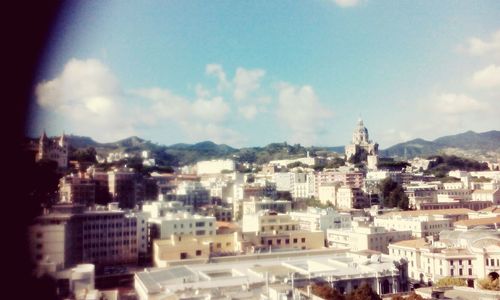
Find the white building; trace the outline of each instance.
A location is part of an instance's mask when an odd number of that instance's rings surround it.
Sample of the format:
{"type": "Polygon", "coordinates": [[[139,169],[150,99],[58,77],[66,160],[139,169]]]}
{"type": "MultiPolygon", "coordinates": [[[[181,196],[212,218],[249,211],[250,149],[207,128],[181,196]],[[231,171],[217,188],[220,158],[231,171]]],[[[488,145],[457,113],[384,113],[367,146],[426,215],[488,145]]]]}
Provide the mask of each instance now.
{"type": "Polygon", "coordinates": [[[291,202],[286,200],[274,200],[267,198],[259,200],[255,200],[257,199],[242,202],[243,207],[243,215],[254,214],[258,212],[263,210],[267,210],[274,211],[280,213],[287,213],[291,211],[291,202]]]}
{"type": "Polygon", "coordinates": [[[323,204],[329,204],[329,203],[335,206],[336,202],[336,195],[337,191],[340,186],[340,183],[326,183],[318,186],[318,197],[319,201],[323,204]]]}
{"type": "Polygon", "coordinates": [[[330,247],[343,248],[348,248],[352,251],[369,250],[377,251],[388,254],[388,247],[389,243],[403,240],[407,240],[411,238],[411,230],[406,230],[402,231],[388,230],[380,226],[376,226],[362,222],[353,222],[351,228],[331,229],[327,229],[327,240],[330,247]]]}
{"type": "Polygon", "coordinates": [[[342,186],[338,188],[336,195],[336,203],[334,203],[335,207],[339,209],[348,210],[355,208],[359,208],[364,207],[366,203],[363,191],[358,188],[353,188],[346,186],[342,186]]]}
{"type": "Polygon", "coordinates": [[[397,242],[389,246],[389,254],[394,257],[403,258],[408,260],[409,277],[417,281],[428,282],[428,281],[435,282],[441,278],[446,277],[452,277],[465,279],[469,287],[474,287],[474,282],[479,279],[486,278],[491,272],[500,272],[500,234],[498,230],[484,229],[479,228],[466,231],[443,231],[439,236],[439,241],[421,239],[397,242]]]}
{"type": "Polygon", "coordinates": [[[142,203],[142,211],[148,215],[153,218],[162,217],[169,213],[173,213],[184,212],[193,213],[193,206],[185,206],[182,202],[176,201],[164,201],[162,196],[159,201],[150,201],[142,203]]]}
{"type": "Polygon", "coordinates": [[[205,174],[218,174],[222,172],[223,171],[231,172],[235,171],[235,162],[232,160],[226,159],[228,160],[219,160],[201,161],[196,164],[197,173],[198,175],[205,174]]]}
{"type": "Polygon", "coordinates": [[[305,230],[314,231],[320,230],[326,233],[327,229],[332,229],[351,228],[351,215],[348,213],[341,213],[336,211],[331,208],[323,209],[311,207],[308,207],[307,211],[301,212],[290,212],[289,215],[295,220],[299,221],[299,225],[301,229],[305,230]]]}
{"type": "Polygon", "coordinates": [[[472,192],[472,201],[490,201],[494,204],[492,205],[496,205],[500,204],[500,189],[496,188],[498,189],[492,190],[476,190],[472,192]]]}
{"type": "Polygon", "coordinates": [[[212,258],[210,264],[204,261],[188,265],[179,265],[166,268],[155,268],[136,273],[134,279],[134,286],[140,300],[179,299],[201,298],[210,299],[223,296],[232,299],[266,299],[270,296],[268,286],[273,285],[275,290],[277,285],[300,288],[304,288],[311,283],[318,281],[328,282],[342,293],[349,293],[362,282],[369,284],[378,294],[383,295],[407,290],[407,278],[404,270],[406,266],[394,261],[390,256],[377,254],[349,253],[337,250],[326,249],[317,250],[259,254],[242,256],[212,258]]]}
{"type": "Polygon", "coordinates": [[[150,223],[151,231],[151,239],[167,239],[171,237],[171,235],[193,235],[195,236],[216,235],[216,218],[212,216],[193,215],[186,212],[178,213],[168,213],[161,217],[149,218],[148,222],[150,223]]]}
{"type": "Polygon", "coordinates": [[[451,209],[447,210],[433,210],[410,212],[397,212],[375,217],[374,222],[374,226],[381,226],[389,230],[403,231],[410,230],[415,238],[420,238],[428,236],[437,236],[442,230],[449,230],[453,228],[453,222],[459,219],[456,218],[464,219],[468,218],[467,213],[473,211],[466,209],[451,209]],[[452,214],[461,216],[463,217],[452,217],[445,211],[449,211],[452,214]]]}

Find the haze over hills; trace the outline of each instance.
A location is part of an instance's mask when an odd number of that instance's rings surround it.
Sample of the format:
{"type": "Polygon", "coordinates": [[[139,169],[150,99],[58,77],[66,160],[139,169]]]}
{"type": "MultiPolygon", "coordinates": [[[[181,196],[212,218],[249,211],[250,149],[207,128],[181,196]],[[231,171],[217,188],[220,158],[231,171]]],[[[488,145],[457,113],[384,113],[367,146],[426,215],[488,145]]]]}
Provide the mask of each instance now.
{"type": "MultiPolygon", "coordinates": [[[[131,153],[149,150],[157,160],[170,165],[181,165],[207,159],[231,157],[241,162],[245,161],[261,163],[276,159],[304,156],[308,152],[318,154],[335,156],[344,154],[344,146],[330,147],[306,147],[299,145],[290,145],[286,143],[274,143],[261,147],[250,147],[238,149],[224,144],[216,144],[210,141],[205,141],[193,144],[187,144],[181,143],[167,146],[154,143],[135,136],[111,143],[99,143],[88,137],[72,135],[66,135],[73,150],[94,147],[98,154],[105,155],[110,152],[120,152],[131,153]]],[[[500,157],[500,131],[491,131],[480,133],[470,131],[460,134],[441,137],[431,141],[416,139],[395,145],[380,151],[380,156],[385,157],[403,158],[424,157],[440,154],[452,154],[465,157],[472,157],[476,159],[488,159],[500,157]]]]}

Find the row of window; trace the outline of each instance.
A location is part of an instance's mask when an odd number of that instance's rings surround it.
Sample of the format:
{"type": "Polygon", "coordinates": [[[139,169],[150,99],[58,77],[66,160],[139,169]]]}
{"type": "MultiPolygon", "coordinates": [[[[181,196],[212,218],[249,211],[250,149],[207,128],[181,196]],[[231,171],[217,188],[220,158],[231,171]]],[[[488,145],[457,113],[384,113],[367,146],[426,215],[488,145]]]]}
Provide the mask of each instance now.
{"type": "MultiPolygon", "coordinates": [[[[267,245],[273,245],[274,243],[273,244],[274,239],[267,239],[267,245]]],[[[282,239],[276,239],[276,245],[281,245],[282,243],[282,239]]],[[[284,239],[284,244],[290,244],[290,239],[288,238],[286,239],[284,239]]],[[[266,239],[264,238],[261,239],[261,244],[266,244],[266,239]]],[[[294,244],[298,243],[298,239],[296,238],[294,238],[293,241],[294,244]]],[[[306,242],[306,238],[301,238],[301,242],[304,243],[306,242]]]]}
{"type": "Polygon", "coordinates": [[[495,259],[491,258],[492,259],[485,259],[485,262],[486,266],[496,266],[500,266],[500,260],[498,259],[496,259],[496,265],[495,264],[495,259]]]}

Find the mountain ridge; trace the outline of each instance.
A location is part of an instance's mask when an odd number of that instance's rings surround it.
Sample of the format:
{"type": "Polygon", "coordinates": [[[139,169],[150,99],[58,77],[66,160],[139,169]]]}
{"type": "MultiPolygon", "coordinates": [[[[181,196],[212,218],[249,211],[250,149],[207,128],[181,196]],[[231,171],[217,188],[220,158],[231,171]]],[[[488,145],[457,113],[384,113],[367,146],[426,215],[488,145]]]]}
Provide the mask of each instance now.
{"type": "MultiPolygon", "coordinates": [[[[222,158],[232,157],[240,161],[261,162],[276,159],[304,156],[308,151],[313,154],[343,155],[345,146],[323,147],[304,147],[299,144],[291,145],[285,143],[271,143],[265,146],[235,148],[226,144],[217,144],[211,141],[202,141],[194,144],[182,143],[173,144],[168,146],[162,145],[134,136],[119,140],[115,142],[103,143],[98,142],[89,137],[70,134],[65,136],[73,149],[87,148],[91,147],[96,149],[97,153],[105,155],[110,152],[118,152],[122,151],[128,153],[137,152],[146,150],[152,152],[156,158],[165,163],[174,165],[190,163],[205,159],[222,158]]],[[[380,151],[380,156],[384,157],[403,158],[423,157],[440,154],[456,154],[467,157],[477,157],[500,156],[500,131],[492,130],[480,133],[472,131],[451,135],[439,137],[431,141],[419,138],[396,144],[380,151]]]]}

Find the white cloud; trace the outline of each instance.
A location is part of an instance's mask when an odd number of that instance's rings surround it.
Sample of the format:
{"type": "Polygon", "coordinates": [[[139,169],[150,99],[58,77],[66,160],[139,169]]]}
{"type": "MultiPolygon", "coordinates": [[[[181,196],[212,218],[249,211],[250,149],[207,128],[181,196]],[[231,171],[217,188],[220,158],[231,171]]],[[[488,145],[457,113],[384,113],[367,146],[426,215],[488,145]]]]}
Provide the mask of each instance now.
{"type": "Polygon", "coordinates": [[[497,55],[500,54],[500,29],[492,34],[490,40],[484,40],[480,38],[476,37],[469,38],[465,46],[460,46],[459,49],[468,53],[475,56],[480,56],[492,53],[497,55]]]}
{"type": "Polygon", "coordinates": [[[216,76],[218,80],[218,91],[222,91],[228,88],[230,85],[227,79],[227,77],[221,65],[217,64],[209,64],[207,65],[206,66],[206,74],[216,76]]]}
{"type": "Polygon", "coordinates": [[[248,105],[246,106],[242,106],[238,108],[238,112],[247,120],[251,120],[254,119],[258,112],[258,110],[256,106],[254,105],[248,105]]]}
{"type": "Polygon", "coordinates": [[[168,89],[156,88],[134,90],[135,95],[151,100],[151,108],[148,112],[153,119],[158,120],[174,120],[177,122],[209,122],[216,123],[223,122],[230,110],[229,105],[220,97],[215,97],[211,99],[198,99],[195,101],[191,101],[186,98],[175,94],[168,89]]]}
{"type": "MultiPolygon", "coordinates": [[[[51,111],[68,122],[66,129],[73,130],[77,127],[80,134],[90,135],[97,139],[116,139],[126,137],[134,134],[133,121],[127,117],[121,104],[123,94],[118,81],[114,75],[105,65],[94,59],[83,60],[71,59],[65,66],[61,74],[57,77],[51,80],[43,82],[37,85],[35,91],[37,98],[37,102],[41,107],[51,111]]],[[[51,123],[55,120],[47,120],[51,123]]]]}
{"type": "Polygon", "coordinates": [[[232,145],[239,145],[243,140],[239,134],[234,130],[224,127],[223,124],[231,110],[229,105],[225,102],[223,98],[218,96],[210,99],[204,99],[200,98],[194,101],[175,94],[168,89],[156,88],[152,88],[133,91],[135,94],[150,101],[150,109],[144,112],[144,117],[146,117],[151,121],[151,125],[157,125],[161,124],[172,123],[180,129],[189,142],[196,142],[206,140],[210,140],[219,143],[228,143],[232,145]]]}
{"type": "Polygon", "coordinates": [[[358,0],[334,0],[334,1],[338,6],[343,7],[352,7],[357,5],[361,2],[358,0]]]}
{"type": "Polygon", "coordinates": [[[252,92],[256,90],[260,87],[260,82],[261,78],[265,75],[265,71],[260,69],[249,70],[239,67],[241,68],[237,68],[235,76],[233,81],[234,83],[234,98],[237,100],[242,100],[246,98],[252,92]]]}
{"type": "Polygon", "coordinates": [[[291,142],[298,142],[306,145],[310,145],[317,142],[317,134],[325,129],[327,125],[327,121],[333,116],[333,112],[328,108],[322,105],[317,98],[313,88],[307,85],[299,87],[296,87],[287,83],[283,83],[278,86],[278,107],[277,115],[279,120],[285,128],[291,131],[291,142]]]}
{"type": "Polygon", "coordinates": [[[481,111],[485,111],[489,108],[487,104],[479,101],[464,94],[444,93],[433,97],[431,104],[433,109],[434,109],[438,112],[451,115],[481,111]]]}
{"type": "Polygon", "coordinates": [[[481,88],[489,88],[500,87],[500,67],[493,64],[485,68],[474,73],[472,77],[471,82],[474,87],[481,88]]]}

